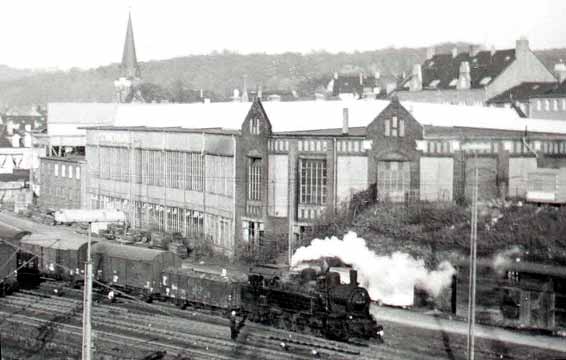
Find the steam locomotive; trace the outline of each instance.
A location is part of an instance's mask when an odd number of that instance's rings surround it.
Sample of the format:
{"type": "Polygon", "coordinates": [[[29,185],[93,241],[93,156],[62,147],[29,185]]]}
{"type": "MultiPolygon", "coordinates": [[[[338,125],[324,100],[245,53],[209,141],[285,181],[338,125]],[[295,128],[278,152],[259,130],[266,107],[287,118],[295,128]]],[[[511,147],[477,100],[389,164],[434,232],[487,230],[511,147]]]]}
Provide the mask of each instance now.
{"type": "Polygon", "coordinates": [[[350,280],[348,284],[341,283],[339,272],[318,272],[312,268],[307,268],[297,273],[286,273],[283,279],[278,277],[266,278],[263,274],[251,273],[248,282],[242,286],[241,308],[250,320],[263,323],[290,330],[308,333],[341,341],[347,341],[351,339],[381,339],[383,335],[383,327],[378,325],[369,311],[370,298],[366,289],[358,286],[356,270],[350,269],[350,280]]]}

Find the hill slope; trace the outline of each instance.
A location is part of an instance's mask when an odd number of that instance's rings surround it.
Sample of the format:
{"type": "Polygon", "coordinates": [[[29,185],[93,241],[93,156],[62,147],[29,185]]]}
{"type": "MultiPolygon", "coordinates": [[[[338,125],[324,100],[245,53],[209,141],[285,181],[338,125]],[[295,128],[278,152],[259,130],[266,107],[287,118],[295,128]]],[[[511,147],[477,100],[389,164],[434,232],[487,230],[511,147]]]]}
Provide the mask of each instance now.
{"type": "MultiPolygon", "coordinates": [[[[413,64],[422,62],[426,55],[426,48],[388,48],[374,51],[347,53],[336,53],[318,52],[306,54],[293,53],[273,54],[255,54],[243,55],[227,51],[205,55],[198,55],[140,63],[144,81],[156,85],[154,88],[170,95],[180,88],[212,90],[220,98],[229,97],[233,88],[241,88],[243,75],[247,74],[248,88],[252,89],[261,84],[264,89],[294,89],[308,93],[312,92],[312,79],[331,75],[334,71],[349,72],[372,72],[377,71],[387,76],[397,76],[410,71],[413,64]]],[[[63,72],[37,73],[0,66],[0,105],[17,105],[44,104],[57,101],[78,102],[105,102],[112,101],[113,91],[113,82],[119,73],[117,63],[85,71],[74,69],[63,72]]],[[[566,49],[552,49],[535,52],[550,69],[561,59],[566,59],[566,49]]],[[[456,45],[461,51],[469,49],[469,44],[459,43],[437,45],[437,52],[445,52],[456,45]]]]}

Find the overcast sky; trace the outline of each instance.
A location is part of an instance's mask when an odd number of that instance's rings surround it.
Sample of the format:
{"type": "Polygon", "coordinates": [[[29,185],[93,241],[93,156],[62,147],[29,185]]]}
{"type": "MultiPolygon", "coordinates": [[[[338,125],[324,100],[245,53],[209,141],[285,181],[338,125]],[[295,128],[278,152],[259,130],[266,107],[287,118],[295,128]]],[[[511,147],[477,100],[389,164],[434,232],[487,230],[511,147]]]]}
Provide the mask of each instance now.
{"type": "Polygon", "coordinates": [[[424,46],[447,41],[466,41],[504,48],[513,47],[516,39],[523,35],[527,36],[533,49],[566,47],[565,0],[368,0],[288,0],[282,1],[260,0],[47,0],[2,0],[0,4],[0,63],[19,68],[47,68],[94,67],[120,61],[129,9],[131,7],[138,59],[144,61],[196,54],[207,54],[214,50],[228,49],[244,53],[257,52],[278,53],[288,51],[309,52],[315,50],[339,51],[370,50],[387,47],[424,46]]]}

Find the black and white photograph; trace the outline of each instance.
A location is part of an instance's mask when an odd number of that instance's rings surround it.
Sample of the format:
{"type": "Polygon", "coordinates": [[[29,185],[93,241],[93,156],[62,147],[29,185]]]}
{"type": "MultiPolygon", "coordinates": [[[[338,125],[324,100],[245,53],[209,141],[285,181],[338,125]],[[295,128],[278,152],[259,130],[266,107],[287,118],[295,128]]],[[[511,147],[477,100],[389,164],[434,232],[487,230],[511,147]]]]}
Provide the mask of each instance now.
{"type": "Polygon", "coordinates": [[[239,0],[19,0],[0,3],[0,360],[556,360],[566,360],[566,2],[562,0],[395,0],[239,0]]]}

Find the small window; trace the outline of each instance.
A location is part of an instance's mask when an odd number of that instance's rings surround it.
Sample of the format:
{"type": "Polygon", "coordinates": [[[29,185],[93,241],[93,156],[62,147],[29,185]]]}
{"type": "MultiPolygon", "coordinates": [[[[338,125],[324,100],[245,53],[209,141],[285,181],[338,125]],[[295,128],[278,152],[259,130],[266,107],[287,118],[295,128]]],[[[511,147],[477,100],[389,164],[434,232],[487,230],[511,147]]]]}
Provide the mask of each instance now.
{"type": "Polygon", "coordinates": [[[54,167],[54,176],[57,176],[55,177],[59,176],[59,168],[58,164],[55,164],[54,167]]]}
{"type": "Polygon", "coordinates": [[[558,101],[559,100],[555,99],[553,101],[553,111],[558,111],[558,101]]]}
{"type": "Polygon", "coordinates": [[[542,109],[542,104],[541,100],[537,100],[536,103],[536,105],[537,111],[541,111],[542,109]]]}
{"type": "Polygon", "coordinates": [[[79,180],[80,180],[81,176],[81,171],[79,170],[81,170],[79,166],[77,166],[76,169],[76,179],[79,180]]]}
{"type": "Polygon", "coordinates": [[[387,118],[384,122],[385,126],[385,136],[398,137],[404,137],[405,135],[405,131],[404,120],[402,119],[398,119],[397,116],[393,116],[390,120],[388,119],[387,118]]]}
{"type": "Polygon", "coordinates": [[[544,105],[545,103],[545,111],[550,111],[550,101],[547,99],[546,98],[544,105]]]}
{"type": "Polygon", "coordinates": [[[562,109],[563,111],[566,110],[566,99],[562,99],[561,104],[562,102],[562,109]]]}
{"type": "Polygon", "coordinates": [[[71,166],[69,166],[68,171],[68,176],[71,180],[73,177],[73,167],[71,166]]]}
{"type": "Polygon", "coordinates": [[[66,167],[65,165],[61,165],[61,177],[65,177],[66,173],[66,167]]]}

